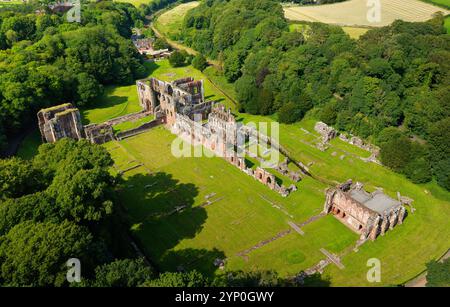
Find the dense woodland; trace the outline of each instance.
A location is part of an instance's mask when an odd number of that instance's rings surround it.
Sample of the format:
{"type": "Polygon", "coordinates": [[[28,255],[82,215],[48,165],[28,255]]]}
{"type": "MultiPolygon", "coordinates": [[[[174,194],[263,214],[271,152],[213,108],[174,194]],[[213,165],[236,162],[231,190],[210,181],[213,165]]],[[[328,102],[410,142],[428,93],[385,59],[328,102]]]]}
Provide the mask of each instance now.
{"type": "Polygon", "coordinates": [[[0,148],[5,145],[6,137],[11,138],[26,125],[35,124],[35,113],[41,108],[72,101],[79,106],[87,105],[102,93],[102,86],[108,84],[128,84],[146,72],[142,62],[130,40],[131,30],[135,23],[142,22],[143,16],[132,4],[105,2],[99,2],[83,6],[81,23],[67,23],[65,16],[48,13],[34,14],[35,7],[29,7],[28,11],[23,9],[8,9],[0,10],[0,140],[0,148]]]}
{"type": "Polygon", "coordinates": [[[450,37],[443,28],[444,16],[437,16],[429,22],[413,23],[398,21],[387,27],[370,30],[358,40],[353,40],[339,27],[316,23],[308,24],[304,32],[290,32],[279,1],[270,0],[243,1],[239,0],[206,0],[198,7],[190,11],[185,18],[183,36],[187,44],[209,57],[223,61],[225,75],[230,82],[234,82],[241,111],[256,114],[277,114],[281,122],[292,123],[302,119],[308,110],[321,120],[343,131],[368,139],[381,147],[381,159],[384,164],[396,171],[404,174],[415,183],[429,182],[434,177],[441,186],[450,189],[450,69],[450,37]]]}

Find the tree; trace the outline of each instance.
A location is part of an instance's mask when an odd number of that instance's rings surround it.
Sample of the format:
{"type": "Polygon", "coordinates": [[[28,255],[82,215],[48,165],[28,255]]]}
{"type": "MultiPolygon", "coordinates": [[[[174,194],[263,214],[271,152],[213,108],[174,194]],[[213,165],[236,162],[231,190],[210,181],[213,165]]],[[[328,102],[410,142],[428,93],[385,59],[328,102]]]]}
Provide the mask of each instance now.
{"type": "Polygon", "coordinates": [[[401,136],[401,137],[389,140],[384,143],[380,146],[381,150],[380,158],[382,163],[387,166],[398,172],[402,172],[406,166],[410,161],[411,155],[410,156],[411,148],[411,143],[405,136],[401,136]]]}
{"type": "Polygon", "coordinates": [[[153,271],[149,266],[145,264],[144,259],[140,258],[141,259],[130,259],[116,260],[110,263],[100,266],[95,269],[95,280],[89,285],[96,287],[137,287],[153,277],[153,271]]]}
{"type": "Polygon", "coordinates": [[[144,287],[207,287],[210,283],[202,274],[194,270],[189,272],[167,272],[160,274],[158,278],[153,280],[148,281],[143,284],[144,287]]]}
{"type": "Polygon", "coordinates": [[[197,54],[192,61],[192,63],[193,67],[201,71],[203,71],[208,65],[208,63],[206,59],[202,54],[197,54]]]}
{"type": "Polygon", "coordinates": [[[50,221],[51,220],[56,222],[59,221],[59,215],[54,204],[54,201],[44,192],[39,192],[37,193],[23,196],[19,198],[8,199],[0,203],[0,235],[5,234],[17,224],[30,220],[36,222],[50,221]]]}
{"type": "Polygon", "coordinates": [[[167,41],[161,38],[157,38],[154,43],[153,46],[155,50],[168,49],[170,49],[170,45],[167,42],[167,41]]]}
{"type": "Polygon", "coordinates": [[[169,59],[169,63],[173,66],[171,67],[181,67],[185,65],[186,65],[186,61],[187,53],[184,51],[175,51],[170,55],[169,59]]]}
{"type": "Polygon", "coordinates": [[[427,264],[427,282],[426,287],[450,287],[450,258],[448,258],[442,262],[432,261],[427,264]]]}
{"type": "Polygon", "coordinates": [[[0,238],[0,279],[4,285],[11,286],[61,286],[67,283],[66,278],[67,269],[66,261],[71,258],[78,258],[85,268],[89,267],[90,259],[95,257],[90,249],[92,245],[92,236],[85,228],[66,221],[60,224],[56,224],[49,222],[35,224],[29,221],[17,225],[13,228],[5,235],[0,238]]]}
{"type": "Polygon", "coordinates": [[[93,101],[93,99],[99,97],[102,92],[102,87],[95,78],[87,73],[81,73],[77,75],[77,82],[78,84],[76,88],[77,94],[77,105],[82,106],[86,105],[89,102],[93,101]]]}
{"type": "Polygon", "coordinates": [[[0,159],[0,199],[10,198],[14,198],[33,193],[42,188],[42,184],[40,180],[41,174],[39,170],[33,167],[33,165],[28,161],[15,157],[3,160],[0,159]]]}

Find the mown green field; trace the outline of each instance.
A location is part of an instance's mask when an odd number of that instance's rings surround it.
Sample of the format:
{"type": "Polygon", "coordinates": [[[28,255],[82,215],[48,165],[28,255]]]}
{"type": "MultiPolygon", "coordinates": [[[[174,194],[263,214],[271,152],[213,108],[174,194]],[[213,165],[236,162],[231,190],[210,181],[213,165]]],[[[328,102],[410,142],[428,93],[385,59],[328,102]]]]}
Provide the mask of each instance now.
{"type": "Polygon", "coordinates": [[[171,144],[176,137],[163,127],[158,127],[144,134],[118,142],[112,142],[105,145],[110,151],[114,159],[118,161],[118,168],[123,170],[136,161],[143,163],[143,167],[125,173],[126,182],[119,194],[122,203],[128,210],[135,234],[153,261],[164,270],[174,270],[180,265],[188,269],[196,268],[209,275],[216,271],[213,265],[214,258],[227,258],[227,270],[265,270],[274,269],[285,275],[292,275],[320,261],[324,257],[318,250],[323,247],[337,253],[356,243],[357,235],[332,218],[326,217],[310,224],[304,228],[305,237],[293,231],[285,239],[293,242],[282,249],[288,255],[302,254],[305,258],[294,260],[295,266],[287,266],[283,260],[273,262],[277,255],[264,252],[265,248],[272,249],[269,244],[258,250],[263,255],[257,256],[250,252],[247,259],[236,254],[291,228],[286,222],[291,221],[300,223],[319,213],[323,206],[323,193],[326,186],[309,178],[298,184],[299,190],[285,199],[220,158],[176,158],[171,153],[171,144]],[[169,214],[176,206],[186,206],[185,210],[179,213],[169,214]],[[209,206],[201,207],[208,199],[212,202],[209,206]],[[283,209],[278,209],[272,206],[276,205],[283,209]],[[313,227],[316,223],[322,226],[313,227]]]}
{"type": "Polygon", "coordinates": [[[135,84],[127,86],[110,86],[106,88],[103,96],[98,99],[87,108],[80,110],[84,124],[96,123],[100,123],[111,119],[117,117],[140,111],[141,109],[139,104],[137,92],[135,84]]]}

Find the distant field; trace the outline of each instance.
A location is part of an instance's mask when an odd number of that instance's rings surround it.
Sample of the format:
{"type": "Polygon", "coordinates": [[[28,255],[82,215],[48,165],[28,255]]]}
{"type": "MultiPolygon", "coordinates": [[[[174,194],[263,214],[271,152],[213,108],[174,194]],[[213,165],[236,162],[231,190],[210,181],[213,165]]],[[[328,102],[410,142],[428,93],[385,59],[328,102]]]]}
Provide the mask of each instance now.
{"type": "MultiPolygon", "coordinates": [[[[301,21],[320,22],[348,26],[383,26],[391,24],[394,20],[399,19],[407,21],[425,21],[431,18],[434,13],[441,11],[446,15],[450,13],[448,10],[417,0],[381,0],[381,22],[369,22],[367,18],[368,9],[366,5],[366,1],[356,0],[350,0],[345,2],[316,6],[285,6],[285,15],[287,19],[301,21]]],[[[449,2],[442,0],[436,0],[440,2],[449,2]]]]}
{"type": "MultiPolygon", "coordinates": [[[[343,26],[342,28],[350,37],[354,39],[358,39],[361,35],[365,34],[370,29],[366,28],[343,26]]],[[[289,25],[290,32],[295,31],[302,32],[307,30],[309,26],[306,24],[293,23],[289,25]]]]}
{"type": "Polygon", "coordinates": [[[196,7],[201,3],[198,1],[194,1],[179,5],[172,9],[164,13],[159,17],[155,23],[155,27],[164,35],[169,37],[169,38],[173,39],[176,34],[180,33],[184,17],[187,11],[191,10],[191,9],[196,7]]]}
{"type": "Polygon", "coordinates": [[[155,0],[113,0],[116,2],[121,2],[130,3],[137,7],[138,7],[142,4],[148,4],[154,1],[155,0]]]}
{"type": "Polygon", "coordinates": [[[441,5],[439,6],[450,8],[450,0],[423,0],[422,1],[436,4],[437,5],[441,5]]]}

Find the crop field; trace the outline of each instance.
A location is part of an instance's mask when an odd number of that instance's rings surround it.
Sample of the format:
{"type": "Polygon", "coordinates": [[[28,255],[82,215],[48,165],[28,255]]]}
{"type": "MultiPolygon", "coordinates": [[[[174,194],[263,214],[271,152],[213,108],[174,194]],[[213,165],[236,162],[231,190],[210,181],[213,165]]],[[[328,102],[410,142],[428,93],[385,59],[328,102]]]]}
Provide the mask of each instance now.
{"type": "Polygon", "coordinates": [[[285,6],[284,10],[286,18],[290,20],[301,21],[320,22],[348,26],[383,26],[388,25],[397,19],[408,21],[425,21],[431,18],[435,12],[441,11],[446,15],[450,13],[449,11],[443,8],[436,6],[417,0],[380,0],[381,4],[381,14],[379,22],[369,22],[367,17],[368,9],[366,5],[366,1],[360,0],[350,0],[338,3],[316,6],[285,6]]]}
{"type": "MultiPolygon", "coordinates": [[[[356,39],[357,39],[368,31],[369,31],[369,28],[355,27],[346,26],[342,26],[343,31],[347,33],[351,38],[356,39]]],[[[305,34],[303,35],[306,35],[309,25],[301,23],[291,23],[289,26],[289,30],[292,32],[301,32],[305,34]]]]}

